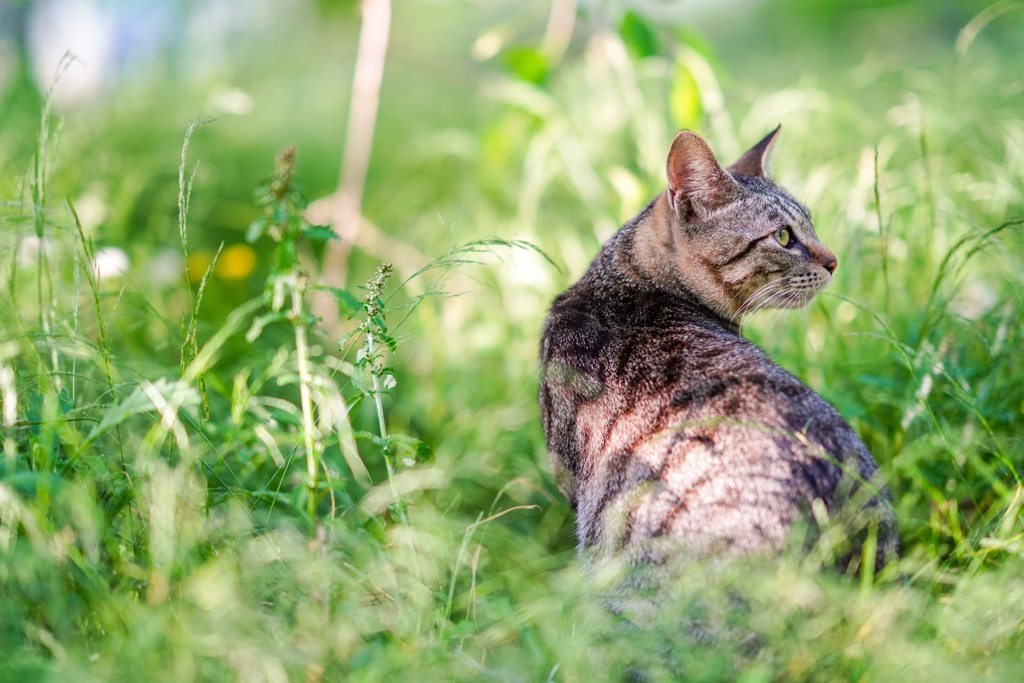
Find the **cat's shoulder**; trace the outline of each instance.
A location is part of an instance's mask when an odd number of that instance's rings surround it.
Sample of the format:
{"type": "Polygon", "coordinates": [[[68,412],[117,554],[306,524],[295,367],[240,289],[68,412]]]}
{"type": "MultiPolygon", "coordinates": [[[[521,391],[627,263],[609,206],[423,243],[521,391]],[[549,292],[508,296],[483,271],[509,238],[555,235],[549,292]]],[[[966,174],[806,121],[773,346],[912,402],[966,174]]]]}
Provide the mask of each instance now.
{"type": "Polygon", "coordinates": [[[599,353],[612,337],[606,317],[601,310],[587,305],[587,298],[570,289],[555,300],[545,322],[542,337],[542,356],[546,361],[556,356],[560,357],[591,356],[599,353]]]}

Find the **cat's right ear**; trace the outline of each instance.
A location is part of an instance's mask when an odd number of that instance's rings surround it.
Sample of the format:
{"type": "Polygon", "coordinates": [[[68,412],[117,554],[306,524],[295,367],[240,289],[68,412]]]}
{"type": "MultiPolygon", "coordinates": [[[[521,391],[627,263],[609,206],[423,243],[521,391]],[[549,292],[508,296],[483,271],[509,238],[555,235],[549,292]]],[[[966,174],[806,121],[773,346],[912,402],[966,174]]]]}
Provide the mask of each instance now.
{"type": "Polygon", "coordinates": [[[769,152],[782,127],[781,123],[771,132],[749,150],[736,162],[727,169],[731,174],[752,177],[765,178],[769,177],[766,169],[769,152]]]}
{"type": "Polygon", "coordinates": [[[732,201],[740,188],[738,184],[721,165],[708,145],[701,137],[692,131],[685,130],[678,133],[672,143],[667,161],[668,201],[677,214],[685,218],[694,215],[701,218],[711,211],[732,201]]]}

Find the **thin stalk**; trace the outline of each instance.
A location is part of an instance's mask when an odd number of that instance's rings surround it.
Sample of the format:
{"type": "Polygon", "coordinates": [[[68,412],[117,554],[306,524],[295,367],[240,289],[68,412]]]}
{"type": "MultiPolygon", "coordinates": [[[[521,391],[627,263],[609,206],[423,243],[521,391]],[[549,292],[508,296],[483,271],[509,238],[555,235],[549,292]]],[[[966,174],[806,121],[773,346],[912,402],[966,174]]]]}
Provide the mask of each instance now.
{"type": "MultiPolygon", "coordinates": [[[[404,504],[398,491],[395,479],[395,471],[391,455],[385,446],[383,454],[390,488],[396,504],[400,520],[404,525],[409,526],[404,504]]],[[[378,418],[379,431],[381,439],[386,444],[388,437],[382,402],[382,388],[379,375],[372,372],[373,396],[378,418]]],[[[370,359],[375,358],[375,346],[373,333],[367,329],[367,352],[370,359]]]]}
{"type": "MultiPolygon", "coordinates": [[[[188,310],[189,320],[186,327],[183,314],[182,324],[183,332],[180,366],[182,376],[198,352],[197,330],[198,322],[198,313],[206,278],[204,277],[197,297],[192,293],[188,243],[187,218],[193,185],[198,168],[198,161],[193,169],[187,183],[185,175],[189,143],[196,128],[205,125],[210,121],[201,121],[197,118],[187,127],[181,151],[181,160],[179,165],[178,192],[178,215],[179,237],[183,253],[184,265],[185,286],[188,296],[188,310]]],[[[204,377],[201,373],[196,380],[203,402],[202,419],[209,420],[208,404],[204,377]]]]}
{"type": "Polygon", "coordinates": [[[32,199],[34,228],[37,241],[37,291],[38,323],[50,352],[50,360],[53,372],[53,381],[58,390],[61,386],[59,356],[56,348],[52,343],[52,332],[50,320],[51,311],[55,308],[54,290],[49,271],[45,240],[45,223],[44,210],[49,172],[50,121],[54,89],[61,76],[75,59],[70,53],[66,52],[62,57],[58,65],[44,101],[36,144],[36,152],[33,162],[32,179],[30,185],[32,199]],[[44,291],[50,294],[51,306],[46,306],[44,291]]]}
{"type": "MultiPolygon", "coordinates": [[[[89,265],[86,269],[86,278],[92,292],[100,340],[98,344],[103,362],[103,370],[111,400],[114,401],[116,395],[111,362],[110,345],[107,335],[106,326],[101,309],[101,298],[96,274],[89,265]]],[[[76,229],[82,243],[82,247],[86,260],[90,265],[95,259],[95,252],[91,241],[85,235],[81,222],[73,205],[69,199],[68,207],[72,215],[76,229]]],[[[129,487],[134,491],[134,484],[128,470],[125,458],[124,444],[119,423],[114,426],[119,453],[120,468],[129,487]]],[[[133,496],[129,496],[128,500],[129,512],[129,526],[132,538],[132,546],[137,556],[138,549],[133,510],[133,496]]]]}
{"type": "Polygon", "coordinates": [[[880,200],[879,181],[878,149],[876,147],[874,151],[874,181],[873,186],[876,215],[882,240],[882,261],[881,265],[883,277],[884,293],[884,310],[889,313],[890,289],[888,270],[888,233],[882,218],[882,213],[880,200]]]}
{"type": "Polygon", "coordinates": [[[289,316],[294,332],[296,348],[301,410],[307,470],[307,484],[309,491],[307,510],[311,520],[315,519],[316,509],[317,459],[317,439],[314,433],[315,428],[310,387],[312,381],[309,365],[309,348],[303,318],[303,286],[297,282],[291,289],[291,310],[289,316]]]}

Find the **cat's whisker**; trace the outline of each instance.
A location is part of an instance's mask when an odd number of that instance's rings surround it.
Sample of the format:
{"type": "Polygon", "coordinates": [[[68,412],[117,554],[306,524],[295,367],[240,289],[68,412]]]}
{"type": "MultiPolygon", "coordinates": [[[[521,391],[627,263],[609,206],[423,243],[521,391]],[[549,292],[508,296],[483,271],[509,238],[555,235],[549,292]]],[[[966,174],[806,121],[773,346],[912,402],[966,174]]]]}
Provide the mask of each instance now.
{"type": "Polygon", "coordinates": [[[771,319],[771,326],[769,330],[770,335],[774,330],[774,326],[790,313],[796,307],[792,304],[799,304],[803,294],[803,290],[789,290],[786,294],[781,304],[775,308],[775,312],[771,319]]]}
{"type": "Polygon", "coordinates": [[[777,307],[777,314],[774,321],[773,320],[772,332],[775,324],[781,321],[793,311],[795,307],[789,304],[799,303],[803,293],[799,290],[790,292],[789,298],[786,300],[785,305],[777,307]]]}
{"type": "Polygon", "coordinates": [[[782,305],[773,306],[771,312],[768,316],[765,321],[768,326],[768,330],[767,334],[771,335],[773,333],[775,325],[778,321],[786,309],[784,304],[788,301],[792,293],[787,291],[783,293],[779,298],[781,301],[782,305]]]}
{"type": "Polygon", "coordinates": [[[783,277],[768,284],[757,290],[748,300],[749,307],[748,312],[753,312],[771,307],[780,299],[786,297],[791,290],[788,289],[788,278],[783,277]]]}
{"type": "Polygon", "coordinates": [[[770,281],[756,290],[744,303],[740,308],[739,312],[741,315],[755,312],[770,306],[772,302],[784,295],[786,291],[788,277],[783,277],[778,279],[770,281]]]}

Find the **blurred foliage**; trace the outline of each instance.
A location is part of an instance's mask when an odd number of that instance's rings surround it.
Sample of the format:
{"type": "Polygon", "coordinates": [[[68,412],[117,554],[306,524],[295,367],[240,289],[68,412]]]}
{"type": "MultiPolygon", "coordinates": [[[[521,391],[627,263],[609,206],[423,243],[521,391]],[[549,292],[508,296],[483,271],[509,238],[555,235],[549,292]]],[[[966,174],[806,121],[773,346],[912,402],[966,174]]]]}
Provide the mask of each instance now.
{"type": "MultiPolygon", "coordinates": [[[[1021,666],[1024,419],[1022,216],[1024,177],[1024,15],[1020,3],[786,0],[712,7],[693,2],[397,2],[360,228],[346,287],[329,289],[341,323],[319,325],[308,294],[332,234],[311,225],[313,209],[335,190],[359,26],[356,2],[257,3],[222,25],[179,4],[156,56],[119,70],[90,99],[46,105],[49,83],[35,84],[24,31],[0,81],[0,238],[2,245],[0,316],[0,680],[158,680],[619,680],[624,670],[656,680],[1012,680],[1021,666]],[[819,233],[840,257],[831,289],[804,313],[751,320],[746,333],[836,405],[874,452],[890,484],[905,543],[899,581],[832,576],[807,558],[686,568],[671,605],[640,629],[609,613],[574,561],[573,514],[552,483],[535,405],[537,332],[551,298],[578,277],[603,241],[662,189],[665,150],[677,127],[694,127],[727,159],[781,122],[784,127],[774,175],[814,210],[819,233]],[[296,150],[271,171],[276,152],[289,142],[296,150]]],[[[54,92],[92,67],[81,59],[68,66],[54,92]]],[[[26,28],[32,3],[15,3],[26,28]]]]}

